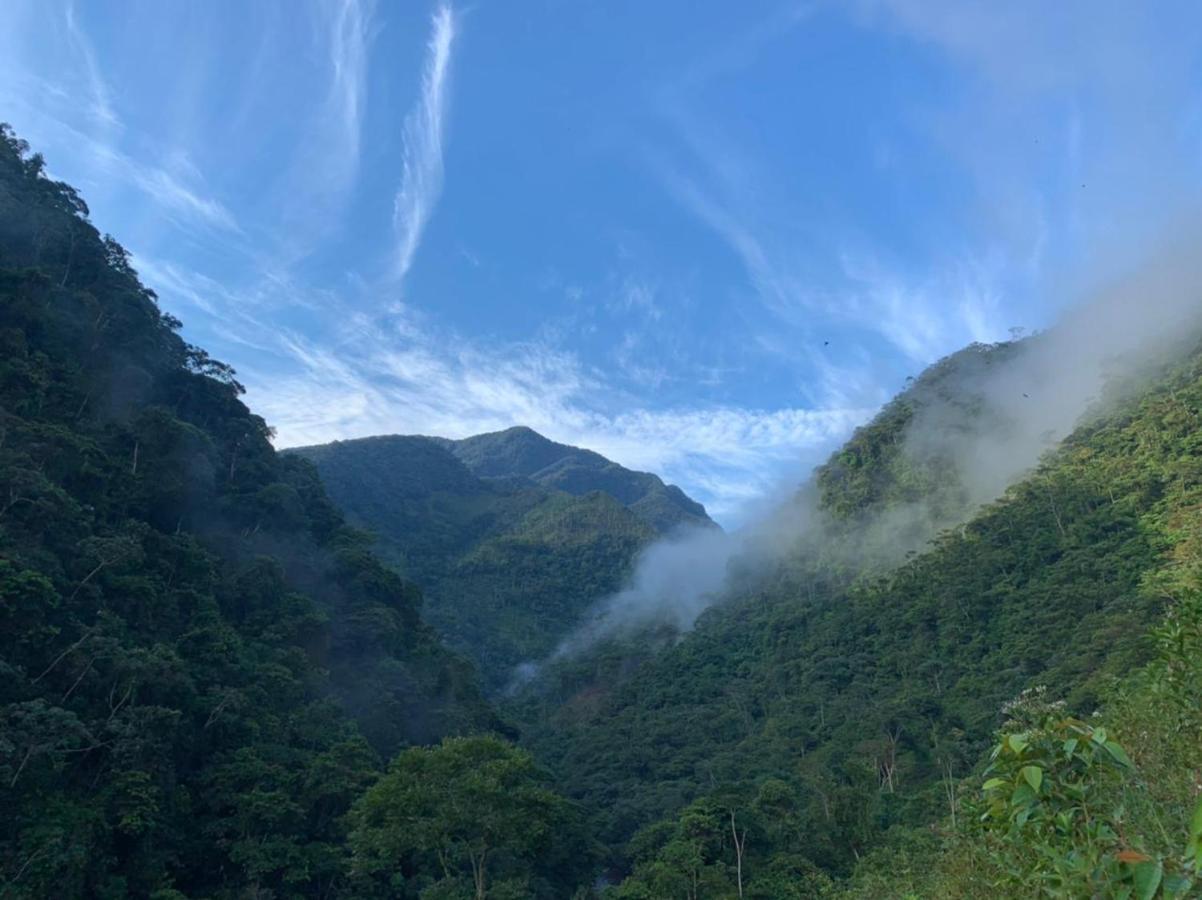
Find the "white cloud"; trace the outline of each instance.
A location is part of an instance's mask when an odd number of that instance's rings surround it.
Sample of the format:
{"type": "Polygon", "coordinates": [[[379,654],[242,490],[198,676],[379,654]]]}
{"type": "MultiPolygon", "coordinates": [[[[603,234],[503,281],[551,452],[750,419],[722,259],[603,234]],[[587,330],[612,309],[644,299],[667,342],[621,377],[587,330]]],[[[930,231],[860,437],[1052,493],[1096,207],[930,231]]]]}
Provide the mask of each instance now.
{"type": "Polygon", "coordinates": [[[637,466],[660,468],[691,460],[710,460],[732,468],[751,469],[767,457],[775,457],[783,461],[805,448],[843,434],[868,411],[861,409],[789,409],[761,410],[726,407],[702,407],[657,411],[642,409],[621,413],[609,420],[614,425],[614,434],[600,438],[597,444],[637,466]]]}
{"type": "Polygon", "coordinates": [[[717,405],[654,409],[636,405],[573,355],[538,342],[483,346],[458,335],[430,331],[403,310],[396,317],[350,317],[341,331],[319,342],[289,331],[250,338],[267,341],[289,361],[285,371],[245,368],[240,374],[250,390],[250,402],[276,429],[280,446],[294,446],[375,434],[414,433],[459,437],[523,424],[559,441],[593,449],[624,465],[655,472],[683,486],[720,517],[727,516],[771,486],[779,476],[832,445],[872,411],[864,408],[753,410],[717,405]]]}
{"type": "Polygon", "coordinates": [[[298,189],[307,195],[314,208],[308,214],[320,219],[330,219],[356,181],[360,166],[363,120],[366,108],[374,3],[369,0],[330,0],[322,6],[324,13],[322,27],[328,43],[329,79],[325,100],[315,111],[310,127],[314,135],[310,152],[303,153],[289,183],[293,190],[298,189]]]}
{"type": "MultiPolygon", "coordinates": [[[[769,217],[754,207],[755,181],[735,156],[692,139],[690,143],[703,163],[704,178],[690,179],[677,168],[658,166],[662,179],[673,197],[723,240],[740,261],[760,303],[778,319],[789,335],[783,348],[780,335],[764,338],[777,345],[782,353],[820,369],[825,362],[805,348],[812,347],[817,337],[838,329],[880,338],[919,366],[931,362],[969,342],[996,340],[1006,335],[997,318],[1000,297],[994,284],[996,263],[967,256],[941,258],[931,272],[920,277],[887,270],[867,253],[831,252],[843,283],[815,287],[801,275],[795,261],[810,249],[789,243],[776,229],[763,224],[769,217]]],[[[839,346],[841,356],[855,350],[855,336],[839,346]]]]}
{"type": "Polygon", "coordinates": [[[222,315],[228,295],[222,286],[213,280],[167,261],[153,258],[131,250],[132,262],[142,282],[161,296],[180,299],[210,316],[216,317],[222,315]]]}
{"type": "Polygon", "coordinates": [[[277,242],[268,265],[281,272],[308,257],[344,224],[344,213],[358,183],[361,168],[363,129],[367,111],[372,42],[376,33],[375,0],[322,0],[314,5],[316,47],[322,63],[318,72],[320,91],[315,102],[309,103],[291,154],[281,158],[281,172],[266,203],[276,222],[287,222],[286,228],[271,227],[271,236],[277,242]]]}
{"type": "Polygon", "coordinates": [[[196,221],[220,230],[236,234],[242,232],[233,215],[224,204],[188,185],[165,169],[138,161],[106,145],[97,145],[94,149],[97,159],[112,172],[139,189],[171,217],[189,221],[196,221]]]}
{"type": "Polygon", "coordinates": [[[397,242],[394,275],[402,281],[411,267],[425,228],[442,188],[444,119],[451,53],[457,23],[449,5],[441,5],[434,14],[421,83],[421,93],[418,103],[405,119],[403,129],[404,146],[402,179],[394,204],[394,224],[397,234],[397,242]]]}
{"type": "Polygon", "coordinates": [[[66,43],[60,50],[41,46],[36,29],[44,24],[44,10],[37,4],[11,11],[13,31],[0,46],[12,52],[0,54],[0,99],[21,135],[50,155],[54,168],[76,183],[122,184],[144,194],[162,215],[180,224],[198,224],[215,231],[238,234],[241,230],[229,209],[209,192],[198,172],[186,162],[186,154],[165,151],[157,158],[138,158],[120,148],[124,127],[115,109],[114,91],[102,73],[102,67],[71,2],[63,7],[66,43]],[[38,75],[28,56],[36,50],[52,58],[65,51],[69,68],[53,82],[38,75]],[[83,90],[63,89],[78,80],[84,84],[83,90]],[[22,9],[29,13],[27,21],[20,20],[22,9]]]}
{"type": "Polygon", "coordinates": [[[371,14],[374,5],[353,0],[333,0],[330,27],[330,52],[331,78],[328,105],[341,124],[347,156],[358,161],[362,118],[365,101],[371,14]]]}
{"type": "Polygon", "coordinates": [[[645,281],[633,278],[626,278],[622,284],[615,300],[616,307],[622,311],[630,313],[637,312],[650,321],[657,322],[663,317],[663,310],[657,299],[657,292],[655,286],[645,281]]]}
{"type": "Polygon", "coordinates": [[[739,207],[752,192],[751,186],[734,173],[737,167],[731,160],[720,161],[706,154],[695,144],[702,157],[708,183],[687,176],[676,166],[657,160],[656,167],[667,189],[677,202],[721,238],[741,262],[761,301],[778,315],[793,319],[805,297],[805,288],[778,255],[767,251],[764,238],[752,217],[739,207]]]}
{"type": "Polygon", "coordinates": [[[101,74],[94,51],[89,40],[76,20],[74,2],[68,2],[65,9],[65,19],[70,39],[78,55],[83,61],[91,97],[89,111],[92,117],[100,124],[107,127],[120,127],[121,123],[113,107],[111,90],[101,74]]]}
{"type": "Polygon", "coordinates": [[[141,192],[163,216],[181,225],[197,225],[228,234],[241,234],[241,229],[232,213],[221,201],[210,195],[198,176],[178,175],[166,168],[134,158],[119,149],[106,137],[96,137],[73,126],[68,117],[58,118],[43,111],[38,113],[39,121],[32,130],[34,141],[55,144],[69,149],[80,165],[87,168],[78,176],[93,181],[115,180],[141,192]]]}
{"type": "Polygon", "coordinates": [[[987,268],[978,261],[965,261],[958,265],[948,265],[925,279],[917,282],[884,269],[876,261],[845,254],[840,262],[852,287],[841,298],[839,305],[828,312],[834,320],[842,319],[860,329],[874,332],[899,349],[915,364],[924,365],[974,341],[988,342],[1005,338],[1005,330],[999,318],[1000,300],[987,268]]]}
{"type": "Polygon", "coordinates": [[[614,352],[614,360],[620,372],[633,383],[650,390],[657,390],[666,382],[672,379],[672,374],[664,363],[662,355],[658,354],[647,339],[646,333],[626,331],[614,352]]]}
{"type": "MultiPolygon", "coordinates": [[[[839,7],[859,26],[902,33],[927,54],[954,65],[960,90],[935,99],[918,92],[906,113],[923,158],[939,160],[966,185],[953,211],[916,204],[913,216],[930,215],[930,226],[916,221],[914,235],[868,234],[871,223],[812,222],[804,211],[810,197],[780,198],[788,178],[765,168],[766,156],[756,154],[756,130],[731,136],[709,100],[710,64],[665,86],[657,110],[673,136],[647,151],[650,167],[675,201],[723,242],[743,269],[753,297],[776,322],[760,326],[758,340],[779,356],[792,358],[814,401],[826,406],[880,393],[882,382],[842,389],[842,371],[811,349],[832,336],[844,361],[868,348],[894,352],[916,370],[972,340],[998,340],[1010,325],[1043,326],[1068,304],[1084,268],[1097,280],[1130,263],[1198,193],[1184,187],[1196,181],[1197,143],[1184,138],[1196,38],[1186,29],[1164,28],[1173,16],[1148,17],[1136,7],[1071,0],[1053,6],[1033,0],[1002,4],[981,0],[862,0],[839,7]],[[938,235],[957,215],[971,225],[938,235]]],[[[750,35],[752,47],[786,32],[807,10],[798,6],[776,24],[769,20],[750,35]]],[[[860,360],[878,378],[895,385],[897,360],[880,369],[872,359],[860,360]]],[[[760,55],[739,52],[718,66],[720,72],[752,64],[760,55]]],[[[890,152],[887,178],[905,178],[905,160],[890,152]]],[[[1183,22],[1191,5],[1174,1],[1183,22]]]]}

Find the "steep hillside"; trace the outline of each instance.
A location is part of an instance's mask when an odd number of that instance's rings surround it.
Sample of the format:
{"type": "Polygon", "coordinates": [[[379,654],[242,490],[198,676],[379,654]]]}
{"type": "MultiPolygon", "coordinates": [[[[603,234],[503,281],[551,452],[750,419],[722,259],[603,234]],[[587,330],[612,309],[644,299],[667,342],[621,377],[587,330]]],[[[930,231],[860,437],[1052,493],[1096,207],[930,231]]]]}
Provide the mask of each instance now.
{"type": "Polygon", "coordinates": [[[589,605],[620,586],[637,552],[660,533],[691,525],[714,527],[701,506],[655,476],[626,470],[593,453],[554,443],[523,427],[458,441],[389,435],[291,450],[314,463],[331,496],[350,517],[376,534],[379,553],[425,589],[425,615],[454,648],[475,660],[486,682],[495,689],[505,686],[520,663],[546,655],[576,625],[589,605]]]}
{"type": "Polygon", "coordinates": [[[1009,346],[975,349],[939,366],[859,433],[816,476],[827,536],[801,548],[770,584],[708,612],[689,635],[655,655],[610,643],[586,659],[569,661],[523,699],[532,745],[593,813],[597,834],[613,848],[620,868],[635,862],[642,873],[623,897],[657,896],[650,873],[669,871],[689,829],[717,828],[710,850],[716,896],[733,892],[734,847],[728,838],[731,813],[751,826],[760,876],[798,880],[843,873],[894,825],[928,823],[946,810],[945,784],[977,767],[1005,702],[1033,684],[1044,683],[1084,715],[1095,707],[1110,676],[1125,674],[1146,657],[1145,635],[1160,616],[1165,597],[1145,585],[1197,528],[1202,491],[1202,359],[1197,355],[1112,412],[1081,427],[1035,471],[962,525],[941,534],[925,551],[890,571],[883,565],[856,571],[840,547],[915,500],[947,517],[963,502],[949,466],[925,471],[896,450],[912,438],[906,430],[942,392],[967,411],[961,427],[973,430],[973,380],[958,381],[954,371],[1005,358],[1009,346]],[[625,846],[633,832],[689,804],[689,820],[666,820],[625,846]]]}
{"type": "Polygon", "coordinates": [[[666,485],[657,475],[628,470],[594,452],[551,441],[528,428],[518,426],[499,432],[479,435],[458,441],[442,441],[475,474],[487,478],[522,476],[545,486],[579,496],[594,491],[601,491],[613,497],[659,533],[666,534],[680,526],[713,526],[703,506],[691,499],[675,485],[666,485]]]}
{"type": "Polygon", "coordinates": [[[98,234],[74,190],[45,176],[43,163],[4,127],[0,134],[0,803],[0,895],[7,897],[329,896],[343,889],[350,869],[343,814],[378,771],[379,755],[445,735],[498,727],[465,662],[447,652],[419,616],[420,595],[369,554],[366,536],[349,528],[327,499],[310,464],[274,453],[267,425],[243,405],[233,371],[178,337],[179,322],[160,311],[119,244],[98,234]]]}

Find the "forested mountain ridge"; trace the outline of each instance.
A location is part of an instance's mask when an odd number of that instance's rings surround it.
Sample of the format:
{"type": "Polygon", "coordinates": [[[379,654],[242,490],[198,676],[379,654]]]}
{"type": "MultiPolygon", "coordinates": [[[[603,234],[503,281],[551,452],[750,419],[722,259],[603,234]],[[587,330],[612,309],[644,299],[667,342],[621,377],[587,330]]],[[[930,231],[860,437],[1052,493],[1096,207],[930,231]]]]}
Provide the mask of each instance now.
{"type": "Polygon", "coordinates": [[[1021,340],[992,344],[972,344],[927,368],[852,436],[814,473],[813,484],[820,494],[820,507],[836,521],[861,520],[908,503],[920,503],[930,510],[930,519],[941,524],[960,520],[970,512],[975,499],[959,474],[955,451],[965,439],[987,433],[1004,438],[1005,427],[996,411],[991,410],[984,395],[986,378],[1014,361],[1022,346],[1021,340]]]}
{"type": "Polygon", "coordinates": [[[369,554],[367,536],[347,527],[307,462],[275,453],[266,424],[243,405],[233,371],[176,335],[180,323],[161,311],[115,240],[99,235],[74,189],[46,177],[43,162],[5,128],[0,134],[0,803],[0,897],[325,897],[350,891],[346,812],[379,773],[380,759],[405,746],[503,726],[478,692],[470,665],[447,651],[419,615],[420,594],[369,554]]]}
{"type": "Polygon", "coordinates": [[[550,441],[525,427],[455,441],[415,436],[379,436],[290,450],[314,463],[329,493],[351,519],[374,532],[378,552],[426,591],[425,616],[456,650],[475,660],[488,686],[502,688],[520,663],[546,655],[576,625],[589,605],[620,587],[637,552],[659,535],[691,527],[715,527],[701,506],[651,474],[628,471],[594,453],[550,441]]]}
{"type": "MultiPolygon", "coordinates": [[[[1151,652],[1147,636],[1173,598],[1197,588],[1197,540],[1202,484],[1202,355],[1196,353],[1116,408],[1092,417],[1006,494],[896,568],[857,572],[837,548],[802,545],[771,583],[710,610],[684,639],[643,661],[630,676],[630,648],[605,646],[530,689],[523,713],[531,745],[593,813],[595,832],[615,850],[618,869],[634,864],[635,874],[618,896],[655,897],[700,878],[710,896],[735,896],[735,861],[755,861],[754,897],[817,896],[818,884],[852,871],[858,858],[898,828],[920,829],[946,812],[948,788],[978,769],[1004,703],[1032,685],[1043,684],[1084,716],[1104,703],[1114,679],[1135,671],[1151,652]],[[1171,596],[1156,586],[1165,567],[1192,574],[1171,596]],[[752,830],[746,854],[730,838],[732,815],[752,830]]],[[[845,523],[918,500],[952,511],[962,502],[961,484],[939,484],[932,502],[926,475],[898,455],[908,423],[923,413],[913,394],[890,405],[817,472],[815,483],[831,534],[845,544],[845,523]]],[[[961,354],[918,382],[921,391],[944,381],[966,358],[961,354]]],[[[1004,346],[971,350],[968,365],[1012,352],[1004,346]]],[[[977,409],[970,390],[961,399],[966,410],[977,409]]]]}

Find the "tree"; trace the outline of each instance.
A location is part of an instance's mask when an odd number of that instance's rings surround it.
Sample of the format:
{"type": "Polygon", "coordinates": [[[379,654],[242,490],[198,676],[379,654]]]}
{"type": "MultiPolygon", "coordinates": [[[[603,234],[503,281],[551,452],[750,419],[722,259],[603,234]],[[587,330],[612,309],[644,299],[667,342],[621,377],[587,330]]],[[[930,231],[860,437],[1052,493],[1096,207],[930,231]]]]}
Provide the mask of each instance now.
{"type": "MultiPolygon", "coordinates": [[[[727,835],[731,834],[728,810],[707,798],[693,802],[683,810],[677,820],[666,827],[652,827],[636,838],[635,844],[645,845],[633,874],[617,889],[616,896],[622,900],[648,900],[665,897],[682,897],[686,900],[700,900],[707,897],[739,897],[736,866],[727,866],[726,860],[730,855],[726,843],[727,835]]],[[[746,832],[738,838],[740,848],[746,832]]]]}
{"type": "Polygon", "coordinates": [[[394,888],[405,884],[397,875],[425,883],[432,881],[439,896],[450,893],[447,889],[468,874],[475,899],[490,897],[490,880],[494,874],[520,879],[532,876],[542,853],[573,832],[571,806],[545,786],[546,779],[528,753],[492,735],[445,739],[439,747],[407,749],[395,758],[388,771],[353,807],[350,839],[355,873],[360,877],[389,881],[394,888]]]}

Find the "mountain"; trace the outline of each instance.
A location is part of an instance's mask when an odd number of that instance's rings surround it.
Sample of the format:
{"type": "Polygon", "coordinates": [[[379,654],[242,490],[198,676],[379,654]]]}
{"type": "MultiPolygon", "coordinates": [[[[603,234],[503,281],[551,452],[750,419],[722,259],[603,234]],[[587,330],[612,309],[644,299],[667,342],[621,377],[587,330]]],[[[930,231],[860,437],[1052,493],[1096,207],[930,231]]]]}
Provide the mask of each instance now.
{"type": "Polygon", "coordinates": [[[420,593],[371,555],[366,536],[346,525],[306,461],[274,452],[268,426],[242,403],[233,370],[178,337],[179,322],[160,310],[116,240],[98,234],[75,190],[46,176],[43,160],[0,127],[0,807],[0,895],[7,897],[320,897],[346,891],[350,870],[346,813],[379,774],[381,756],[450,735],[506,729],[483,699],[467,662],[447,651],[419,614],[420,593]]]}
{"type": "MultiPolygon", "coordinates": [[[[1133,677],[1150,657],[1149,629],[1198,590],[1202,524],[1202,352],[1170,368],[1111,411],[1092,417],[999,499],[974,512],[948,458],[914,455],[913,425],[939,420],[959,433],[984,432],[972,371],[1006,363],[1013,346],[971,348],[935,367],[834,454],[811,483],[821,521],[814,544],[802,544],[767,581],[709,610],[690,633],[658,646],[615,640],[578,659],[563,661],[519,700],[513,712],[525,725],[529,744],[592,815],[593,832],[610,847],[615,874],[633,873],[618,897],[661,896],[697,878],[716,896],[734,896],[736,855],[761,896],[816,896],[820,885],[848,876],[871,849],[905,832],[921,843],[948,810],[948,792],[980,770],[1007,701],[1040,684],[1083,717],[1116,700],[1116,679],[1133,677]],[[890,554],[874,541],[913,526],[917,507],[946,527],[960,514],[966,519],[915,550],[911,536],[890,554]],[[749,830],[747,858],[729,839],[736,818],[749,830]],[[849,566],[846,546],[881,550],[849,566]]],[[[1187,821],[1192,795],[1181,768],[1164,785],[1179,828],[1187,821]]],[[[1184,748],[1196,733],[1165,719],[1158,731],[1126,730],[1121,740],[1152,734],[1184,748]]],[[[880,872],[867,896],[893,896],[880,872]]],[[[1145,834],[1150,852],[1180,851],[1145,834]]],[[[971,892],[922,896],[1001,896],[978,887],[971,892]]]]}
{"type": "Polygon", "coordinates": [[[554,442],[525,427],[518,426],[499,432],[479,435],[456,441],[441,440],[473,473],[484,478],[524,477],[544,486],[578,496],[594,491],[603,491],[628,508],[660,534],[666,534],[681,526],[713,526],[703,506],[690,498],[676,485],[666,485],[657,475],[628,470],[594,452],[554,442]]]}
{"type": "Polygon", "coordinates": [[[659,535],[693,527],[716,528],[701,506],[654,475],[627,470],[594,453],[550,441],[525,427],[456,441],[412,436],[373,437],[289,450],[313,463],[331,496],[351,519],[375,533],[377,552],[426,591],[425,616],[457,651],[473,659],[490,689],[504,688],[521,662],[546,656],[575,625],[590,605],[620,587],[638,551],[659,535]]]}

